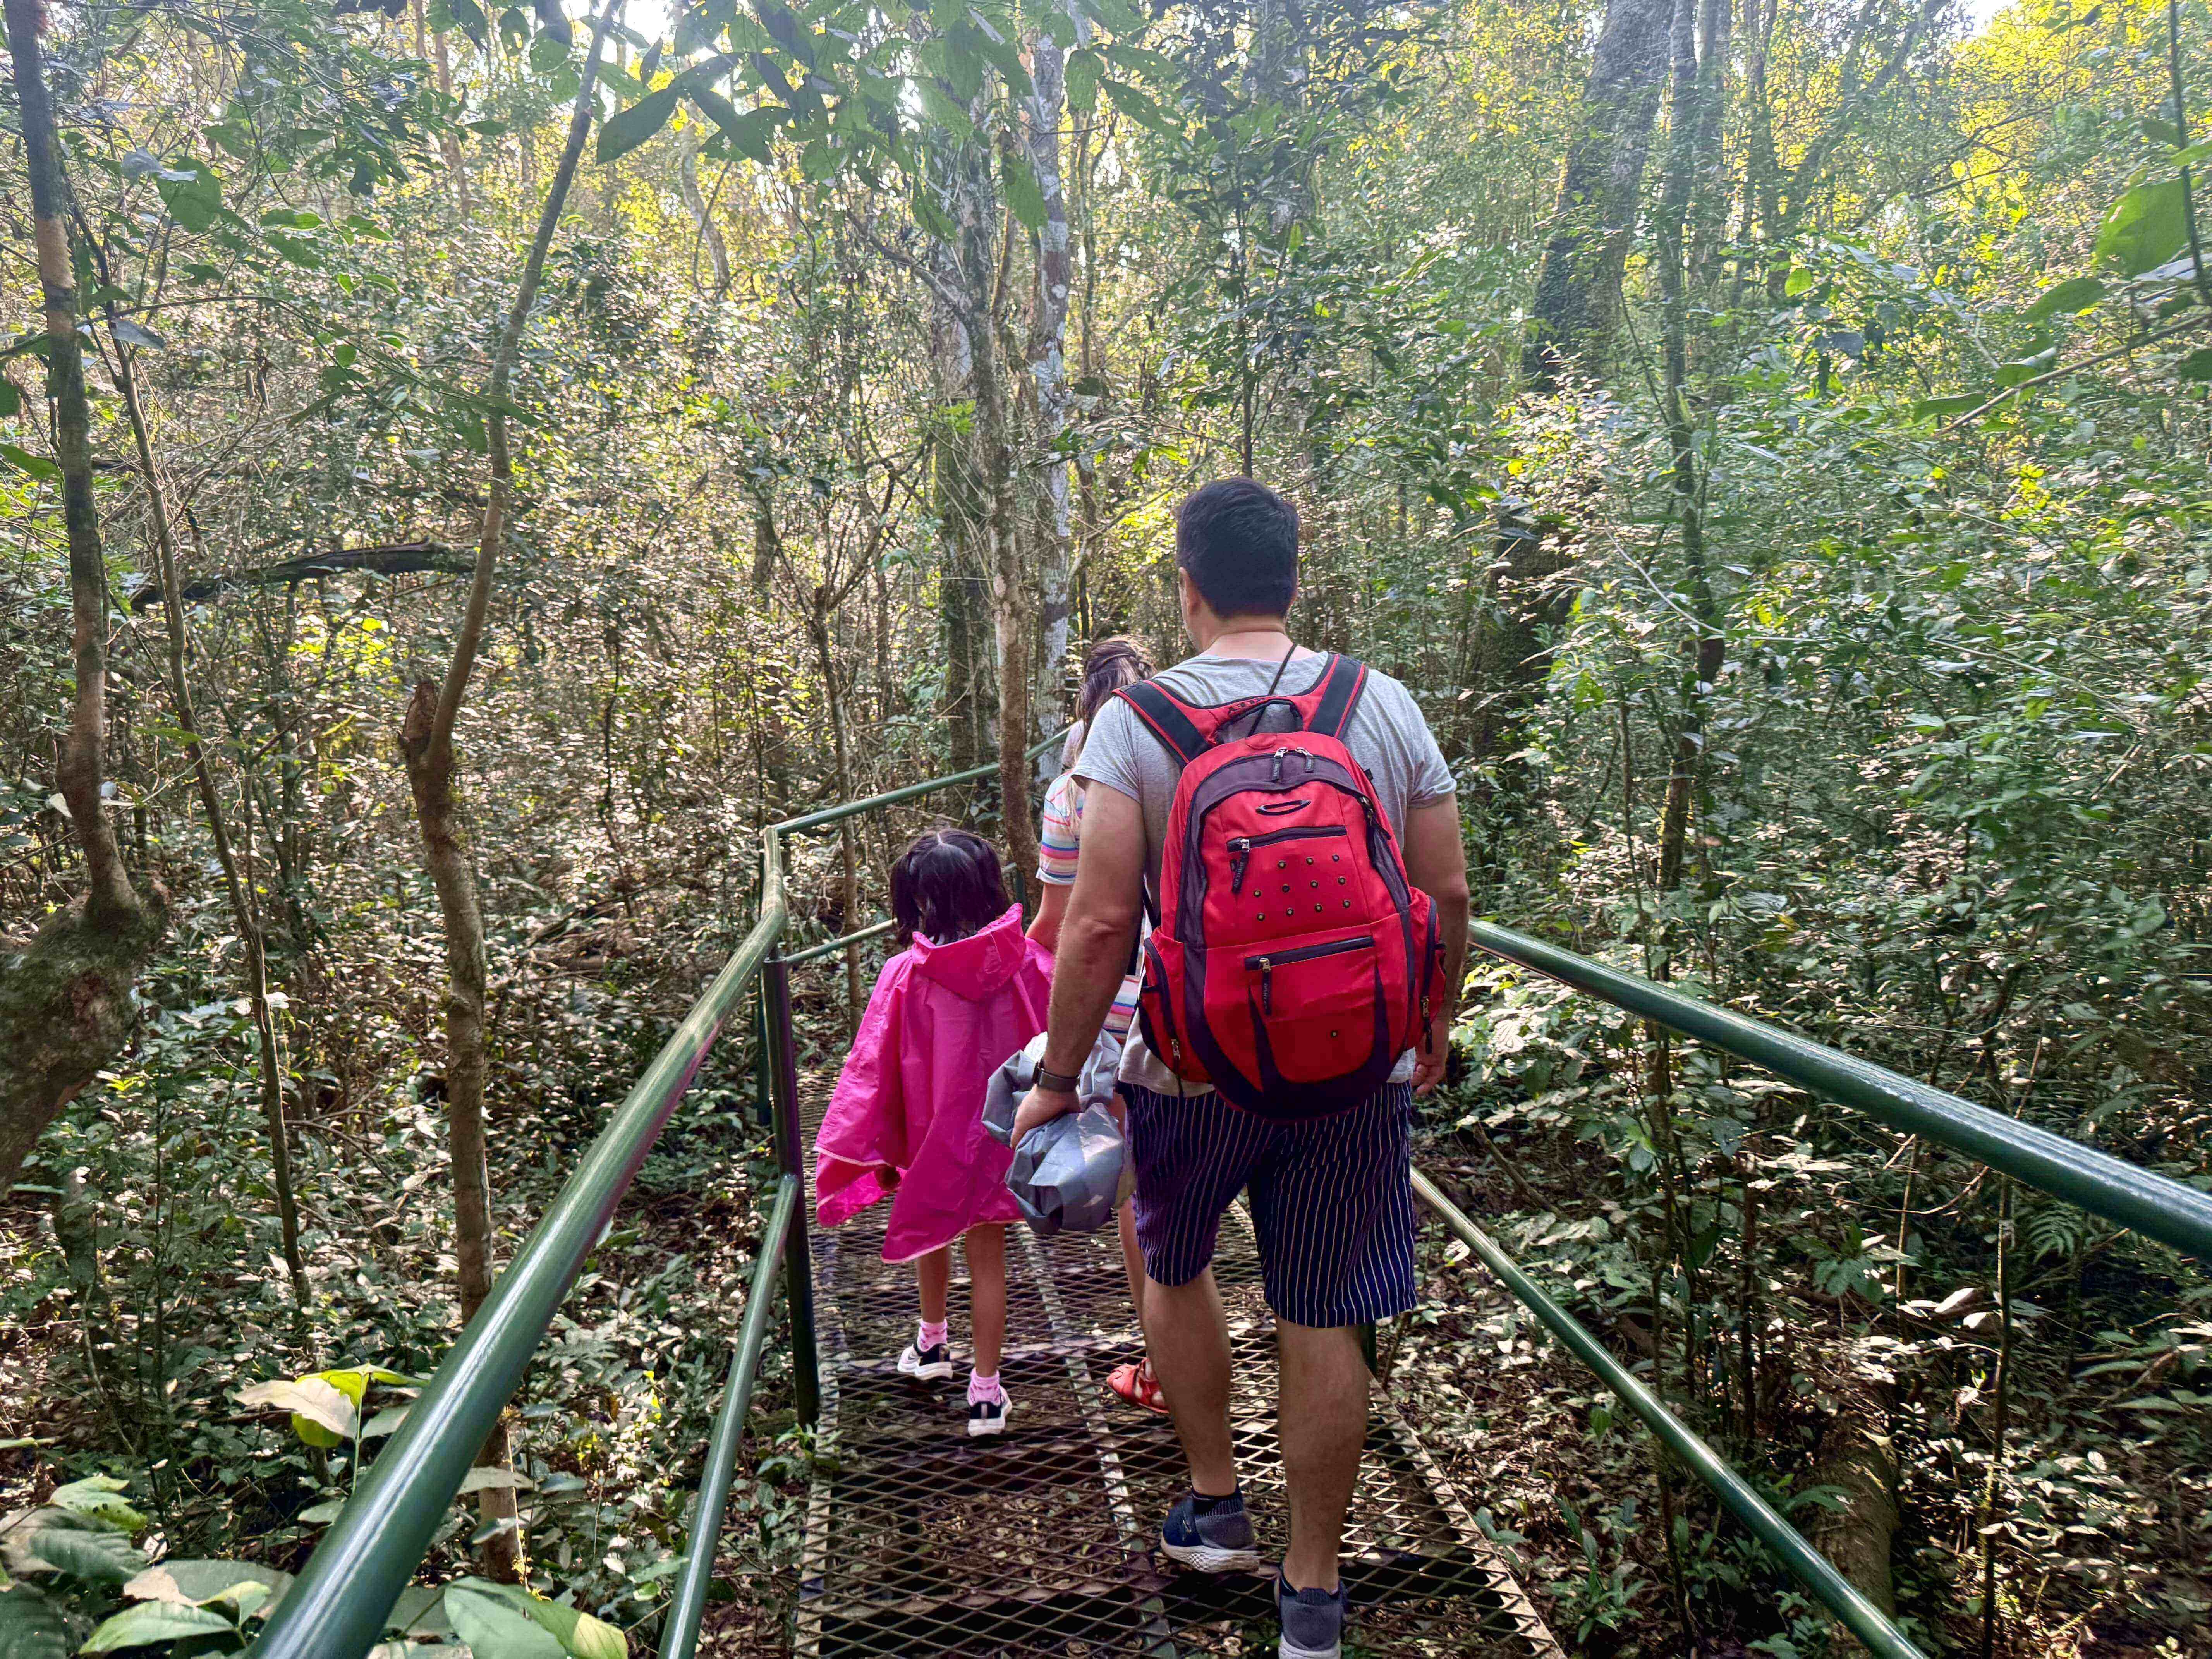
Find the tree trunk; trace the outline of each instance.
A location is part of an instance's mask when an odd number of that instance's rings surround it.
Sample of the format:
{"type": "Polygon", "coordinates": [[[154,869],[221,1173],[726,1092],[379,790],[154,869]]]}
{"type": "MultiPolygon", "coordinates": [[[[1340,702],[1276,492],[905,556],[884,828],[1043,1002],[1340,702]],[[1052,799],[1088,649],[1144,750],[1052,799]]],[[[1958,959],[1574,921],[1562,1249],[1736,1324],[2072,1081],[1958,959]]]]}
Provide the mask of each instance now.
{"type": "MultiPolygon", "coordinates": [[[[493,361],[485,394],[489,472],[479,547],[461,628],[443,685],[418,681],[400,732],[399,744],[417,812],[427,867],[439,899],[447,940],[447,1083],[460,1304],[464,1323],[474,1317],[492,1288],[493,1221],[489,1200],[484,1110],[486,1060],[484,928],[473,866],[458,799],[454,728],[482,637],[513,482],[506,414],[512,374],[545,262],[589,130],[596,74],[617,0],[610,0],[597,21],[568,131],[493,361]]],[[[495,1485],[479,1492],[479,1511],[485,1523],[501,1528],[484,1543],[481,1565],[487,1576],[513,1583],[521,1577],[522,1547],[514,1489],[495,1485]]],[[[478,1466],[505,1469],[509,1459],[504,1420],[479,1452],[478,1466]]]]}
{"type": "Polygon", "coordinates": [[[1771,246],[1780,237],[1779,167],[1773,132],[1773,110],[1768,80],[1772,37],[1778,17],[1780,0],[1766,0],[1762,10],[1758,0],[1747,0],[1746,27],[1751,42],[1746,56],[1745,189],[1745,222],[1755,228],[1758,240],[1771,246]]]}
{"type": "Polygon", "coordinates": [[[975,464],[972,431],[963,431],[956,411],[972,394],[972,358],[966,330],[952,310],[940,301],[932,306],[931,340],[939,412],[932,430],[933,489],[940,541],[939,605],[945,663],[942,711],[949,726],[950,763],[956,773],[979,766],[987,747],[988,675],[981,660],[980,632],[987,611],[978,550],[983,527],[982,486],[975,464]]]}
{"type": "Polygon", "coordinates": [[[771,819],[787,816],[792,799],[790,746],[785,715],[789,696],[789,684],[781,648],[774,635],[773,572],[783,555],[772,494],[764,486],[749,486],[754,506],[754,547],[750,583],[765,625],[759,638],[765,648],[752,684],[761,738],[764,792],[771,819]]]}
{"type": "Polygon", "coordinates": [[[1595,374],[1604,361],[1620,302],[1621,285],[1638,210],[1667,53],[1672,0],[1610,0],[1583,93],[1580,128],[1567,152],[1551,229],[1540,263],[1531,307],[1531,336],[1524,349],[1522,374],[1533,390],[1550,391],[1565,368],[1595,374]]]}
{"type": "MultiPolygon", "coordinates": [[[[809,618],[809,633],[814,643],[831,731],[836,799],[849,801],[857,796],[852,776],[847,728],[847,714],[838,678],[829,614],[819,609],[809,618]]],[[[860,926],[857,850],[852,818],[840,823],[842,933],[852,931],[860,926]]],[[[859,946],[854,945],[845,950],[848,1014],[856,1023],[864,1005],[859,946]]]]}
{"type": "Polygon", "coordinates": [[[1563,626],[1573,603],[1572,561],[1559,543],[1523,510],[1523,504],[1510,499],[1498,503],[1490,565],[1469,595],[1481,605],[1472,630],[1469,683],[1475,694],[1472,744],[1478,756],[1501,757],[1521,748],[1522,727],[1547,677],[1553,653],[1543,637],[1544,630],[1563,626]]]}
{"type": "Polygon", "coordinates": [[[987,500],[986,541],[988,550],[999,682],[998,758],[1004,846],[1014,870],[1026,873],[1036,866],[1036,831],[1031,823],[1026,750],[1029,744],[1029,610],[1018,533],[1014,456],[994,323],[987,314],[970,331],[975,356],[976,437],[986,471],[987,500]]]}
{"type": "Polygon", "coordinates": [[[1730,191],[1723,141],[1733,28],[1733,0],[1700,0],[1698,111],[1694,138],[1689,236],[1686,269],[1686,282],[1701,290],[1707,288],[1725,228],[1730,191]]]}
{"type": "Polygon", "coordinates": [[[0,1193],[8,1190],[46,1125],[124,1045],[137,1019],[131,988],[167,929],[166,903],[157,889],[144,902],[132,889],[104,801],[106,658],[106,576],[96,505],[74,272],[64,215],[66,200],[39,34],[44,13],[37,0],[5,0],[5,24],[20,114],[46,333],[48,395],[53,405],[56,458],[61,472],[72,616],[74,700],[55,780],[85,861],[86,889],[80,901],[50,918],[31,942],[0,953],[0,1193]]]}
{"type": "Polygon", "coordinates": [[[186,672],[188,646],[173,532],[155,459],[130,347],[113,332],[112,310],[110,320],[117,374],[148,495],[165,606],[173,706],[191,763],[236,927],[245,951],[249,1009],[256,1034],[262,1109],[270,1139],[272,1182],[279,1215],[282,1247],[295,1305],[305,1308],[307,1289],[299,1240],[299,1218],[290,1170],[282,1073],[272,1011],[269,1002],[265,934],[256,907],[240,872],[209,757],[199,734],[186,672]]]}
{"type": "Polygon", "coordinates": [[[447,169],[453,185],[458,217],[465,226],[471,220],[471,206],[466,166],[459,139],[452,130],[452,122],[459,113],[453,99],[448,35],[441,30],[434,38],[439,90],[448,118],[441,134],[441,145],[447,169]]]}
{"type": "Polygon", "coordinates": [[[1668,155],[1658,218],[1658,268],[1662,299],[1662,402],[1688,596],[1698,630],[1680,681],[1675,750],[1667,787],[1660,835],[1658,886],[1668,893],[1680,886],[1694,782],[1704,764],[1705,706],[1724,661],[1725,646],[1709,580],[1704,513],[1706,478],[1697,453],[1687,395],[1689,284],[1688,237],[1699,207],[1699,185],[1717,176],[1717,164],[1709,162],[1702,147],[1719,148],[1721,124],[1717,106],[1723,98],[1726,24],[1712,21],[1717,0],[1702,0],[1708,15],[1707,59],[1701,73],[1696,40],[1698,0],[1678,0],[1672,25],[1668,155]]]}
{"type": "Polygon", "coordinates": [[[1039,471],[1030,517],[1033,546],[1029,560],[1036,574],[1037,658],[1032,697],[1032,741],[1042,738],[1060,720],[1069,633],[1070,479],[1064,445],[1074,406],[1064,349],[1073,276],[1071,238],[1060,157],[1060,129],[1065,109],[1064,57],[1049,36],[1039,35],[1031,52],[1032,95],[1026,102],[1024,142],[1028,163],[1044,201],[1044,222],[1036,237],[1034,284],[1026,359],[1033,416],[1032,446],[1039,471]]]}
{"type": "Polygon", "coordinates": [[[1035,867],[1036,854],[1026,762],[1030,698],[1029,588],[1022,566],[1016,453],[999,304],[1005,285],[997,279],[1005,219],[991,170],[991,154],[980,144],[964,146],[952,165],[951,190],[958,240],[954,257],[958,316],[967,343],[973,391],[973,453],[981,480],[982,544],[991,587],[999,693],[997,739],[1003,842],[1013,869],[1025,873],[1035,867]]]}
{"type": "MultiPolygon", "coordinates": [[[[1658,214],[1656,259],[1662,302],[1662,414],[1666,427],[1683,554],[1700,631],[1681,698],[1681,720],[1662,813],[1657,886],[1663,896],[1679,887],[1692,783],[1701,757],[1704,695],[1718,667],[1719,636],[1711,623],[1711,600],[1705,574],[1703,487],[1684,386],[1686,371],[1686,241],[1699,153],[1700,94],[1697,35],[1698,0],[1675,0],[1668,35],[1671,70],[1668,151],[1658,214]]],[[[1681,1196],[1686,1174],[1673,1116],[1671,1039],[1655,1024],[1650,1073],[1652,1128],[1665,1189],[1667,1253],[1682,1261],[1685,1348],[1682,1371],[1685,1397],[1695,1401],[1702,1392],[1694,1360],[1702,1350],[1695,1316],[1700,1297],[1683,1240],[1681,1196]]],[[[1668,977],[1673,935],[1662,908],[1657,941],[1647,945],[1652,976],[1668,977]]],[[[1670,1547],[1669,1565],[1679,1583],[1681,1569],[1677,1553],[1670,1547]]],[[[1663,1364],[1655,1352],[1655,1377],[1663,1374],[1663,1364]]],[[[1678,1594],[1678,1607],[1686,1620],[1686,1601],[1678,1594]]],[[[1655,1327],[1660,1292],[1655,1278],[1655,1327]]]]}
{"type": "MultiPolygon", "coordinates": [[[[1813,1484],[1838,1489],[1843,1496],[1836,1507],[1816,1510],[1809,1539],[1855,1588],[1885,1614],[1895,1613],[1891,1546],[1899,1519],[1896,1497],[1898,1470],[1887,1431],[1887,1410],[1876,1388],[1863,1383],[1845,1391],[1823,1432],[1813,1484]]],[[[1840,1652],[1863,1652],[1857,1641],[1838,1626],[1832,1636],[1840,1652]]]]}
{"type": "MultiPolygon", "coordinates": [[[[698,160],[702,143],[702,129],[697,119],[686,119],[677,135],[678,176],[679,191],[693,219],[698,236],[706,246],[715,277],[711,295],[718,301],[727,295],[732,278],[726,240],[714,217],[698,180],[698,160]]],[[[696,276],[696,248],[691,268],[696,276]]]]}

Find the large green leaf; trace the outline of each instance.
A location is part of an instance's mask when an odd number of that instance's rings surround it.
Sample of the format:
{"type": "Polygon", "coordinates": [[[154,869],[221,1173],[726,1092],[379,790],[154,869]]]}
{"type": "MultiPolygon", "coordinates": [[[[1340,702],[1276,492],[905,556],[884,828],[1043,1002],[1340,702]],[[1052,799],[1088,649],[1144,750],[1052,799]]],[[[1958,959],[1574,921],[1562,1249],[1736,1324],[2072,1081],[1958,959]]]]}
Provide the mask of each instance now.
{"type": "Polygon", "coordinates": [[[29,1586],[18,1586],[0,1594],[0,1659],[67,1659],[74,1644],[64,1614],[52,1601],[29,1586]]]}
{"type": "Polygon", "coordinates": [[[564,50],[574,45],[573,27],[556,0],[532,0],[533,8],[541,28],[546,35],[558,41],[564,50]]]}
{"type": "Polygon", "coordinates": [[[464,1579],[447,1587],[442,1600],[455,1633],[469,1646],[475,1659],[566,1659],[566,1651],[558,1638],[528,1613],[513,1605],[502,1592],[503,1588],[475,1579],[464,1579]]]}
{"type": "Polygon", "coordinates": [[[1996,375],[1996,383],[1999,389],[2009,388],[2040,376],[2054,367],[2057,359],[2055,347],[2028,357],[2007,362],[2000,366],[1996,375]]]}
{"type": "Polygon", "coordinates": [[[221,1615],[191,1605],[164,1601],[141,1602],[104,1621],[79,1651],[96,1653],[173,1641],[190,1637],[235,1632],[237,1626],[221,1615]]]}
{"type": "Polygon", "coordinates": [[[34,478],[51,480],[60,477],[60,468],[54,461],[32,453],[14,444],[0,442],[0,459],[21,471],[34,478]]]}
{"type": "Polygon", "coordinates": [[[1099,84],[1117,110],[1140,125],[1165,136],[1175,136],[1178,130],[1176,126],[1149,95],[1130,84],[1110,78],[1102,77],[1099,84]]]}
{"type": "Polygon", "coordinates": [[[687,97],[726,136],[732,152],[763,165],[771,159],[771,140],[782,118],[781,112],[770,109],[755,109],[739,112],[717,90],[702,83],[688,88],[687,97]]]}
{"type": "Polygon", "coordinates": [[[647,141],[665,125],[680,96],[678,85],[672,82],[627,106],[600,126],[595,155],[601,164],[609,163],[647,141]]]}
{"type": "Polygon", "coordinates": [[[579,1609],[539,1597],[518,1586],[495,1583],[484,1585],[555,1637],[566,1652],[578,1659],[627,1659],[627,1641],[621,1632],[579,1609]]]}
{"type": "Polygon", "coordinates": [[[203,233],[209,229],[222,205],[221,180],[206,162],[188,156],[176,158],[165,164],[156,175],[156,187],[167,210],[188,232],[203,233]]]}
{"type": "Polygon", "coordinates": [[[257,1384],[240,1391],[235,1397],[241,1405],[283,1409],[291,1413],[291,1426],[305,1443],[329,1449],[353,1437],[358,1424],[358,1404],[366,1385],[356,1372],[334,1372],[257,1384]]]}
{"type": "Polygon", "coordinates": [[[133,1534],[146,1526],[146,1518],[119,1495],[125,1490],[125,1482],[110,1476],[95,1475],[58,1487],[50,1496],[47,1502],[76,1513],[93,1517],[133,1534]]]}
{"type": "Polygon", "coordinates": [[[220,1601],[239,1601],[241,1589],[249,1585],[264,1591],[272,1599],[278,1598],[292,1582],[291,1574],[258,1564],[207,1559],[168,1559],[134,1577],[123,1588],[128,1598],[198,1606],[220,1601]]]}
{"type": "Polygon", "coordinates": [[[15,1573],[56,1571],[88,1583],[122,1584],[145,1566],[144,1557],[124,1533],[60,1509],[42,1510],[8,1534],[8,1567],[15,1573]]]}
{"type": "Polygon", "coordinates": [[[1988,398],[1987,392],[1974,392],[1918,400],[1912,406],[1913,419],[1942,418],[1967,413],[1981,406],[1988,398]]]}
{"type": "Polygon", "coordinates": [[[2171,258],[2186,244],[2188,234],[2185,200],[2181,180],[2175,179],[2152,184],[2137,185],[2123,194],[2112,207],[2100,232],[2094,252],[2098,263],[2115,265],[2130,276],[2147,271],[2171,258]]]}
{"type": "Polygon", "coordinates": [[[1033,173],[1025,161],[1008,157],[1001,168],[1001,180],[1007,205],[1022,224],[1033,232],[1042,230],[1046,219],[1046,201],[1033,173]]]}
{"type": "Polygon", "coordinates": [[[528,51],[528,59],[532,70],[540,75],[550,75],[569,61],[570,47],[567,43],[550,33],[541,32],[532,40],[528,51]]]}
{"type": "Polygon", "coordinates": [[[410,1586],[402,1590],[386,1618],[386,1628],[417,1635],[450,1635],[452,1626],[442,1606],[443,1586],[410,1586]]]}
{"type": "Polygon", "coordinates": [[[2022,313],[2024,320],[2035,321],[2059,313],[2073,314],[2084,310],[2105,294],[2106,285],[2095,277],[2076,276],[2062,282],[2047,290],[2022,313]]]}
{"type": "Polygon", "coordinates": [[[452,19],[480,51],[488,47],[486,15],[475,0],[441,0],[452,19]]]}
{"type": "Polygon", "coordinates": [[[1065,83],[1069,106],[1078,112],[1087,114],[1096,110],[1098,83],[1103,67],[1096,53],[1086,47],[1070,53],[1065,64],[1065,83]]]}

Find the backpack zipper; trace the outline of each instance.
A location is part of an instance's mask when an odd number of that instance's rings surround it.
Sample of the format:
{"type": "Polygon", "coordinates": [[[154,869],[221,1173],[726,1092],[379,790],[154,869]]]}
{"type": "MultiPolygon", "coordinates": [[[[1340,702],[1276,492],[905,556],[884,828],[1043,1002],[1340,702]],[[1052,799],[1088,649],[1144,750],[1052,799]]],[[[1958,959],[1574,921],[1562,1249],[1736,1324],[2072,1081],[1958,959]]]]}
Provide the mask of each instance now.
{"type": "Polygon", "coordinates": [[[1313,770],[1315,758],[1310,751],[1301,747],[1282,747],[1273,751],[1270,781],[1278,784],[1281,781],[1285,761],[1287,757],[1296,755],[1304,757],[1306,763],[1306,771],[1310,774],[1313,770]]]}
{"type": "Polygon", "coordinates": [[[1299,838],[1342,837],[1348,834],[1345,826],[1300,827],[1251,836],[1231,837],[1225,845],[1231,854],[1231,897],[1240,896],[1242,882],[1249,864],[1250,851],[1255,848],[1299,838]]]}
{"type": "Polygon", "coordinates": [[[1272,975],[1276,965],[1300,962],[1375,947],[1371,934],[1322,944],[1245,957],[1244,964],[1248,970],[1257,969],[1261,975],[1261,1000],[1263,1014],[1272,1016],[1272,975]]]}

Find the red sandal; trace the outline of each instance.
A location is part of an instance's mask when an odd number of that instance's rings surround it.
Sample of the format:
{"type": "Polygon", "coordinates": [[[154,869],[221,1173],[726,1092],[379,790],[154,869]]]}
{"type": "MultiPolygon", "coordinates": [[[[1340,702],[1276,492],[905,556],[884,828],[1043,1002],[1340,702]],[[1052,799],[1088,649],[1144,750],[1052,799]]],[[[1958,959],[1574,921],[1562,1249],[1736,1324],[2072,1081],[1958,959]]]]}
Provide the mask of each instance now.
{"type": "Polygon", "coordinates": [[[1121,1364],[1109,1374],[1107,1383],[1115,1394],[1127,1403],[1156,1414],[1168,1415],[1168,1407],[1149,1359],[1146,1358],[1139,1362],[1121,1364]]]}

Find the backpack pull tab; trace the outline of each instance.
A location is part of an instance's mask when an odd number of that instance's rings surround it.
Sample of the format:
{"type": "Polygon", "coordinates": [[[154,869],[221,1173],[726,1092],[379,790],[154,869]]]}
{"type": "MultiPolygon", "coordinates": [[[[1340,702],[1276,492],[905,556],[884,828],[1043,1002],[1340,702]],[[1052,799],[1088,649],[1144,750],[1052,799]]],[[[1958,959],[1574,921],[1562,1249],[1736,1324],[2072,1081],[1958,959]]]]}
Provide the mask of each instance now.
{"type": "Polygon", "coordinates": [[[1226,844],[1232,855],[1231,866],[1232,898],[1240,896],[1242,883],[1249,860],[1251,842],[1250,837],[1231,837],[1226,844]]]}
{"type": "Polygon", "coordinates": [[[1259,963],[1261,977],[1261,1003],[1263,1014],[1272,1017],[1272,981],[1273,963],[1271,957],[1261,957],[1259,963]]]}
{"type": "Polygon", "coordinates": [[[1285,760],[1291,751],[1286,748],[1279,748],[1273,752],[1272,758],[1271,782],[1277,784],[1281,783],[1285,760]]]}

